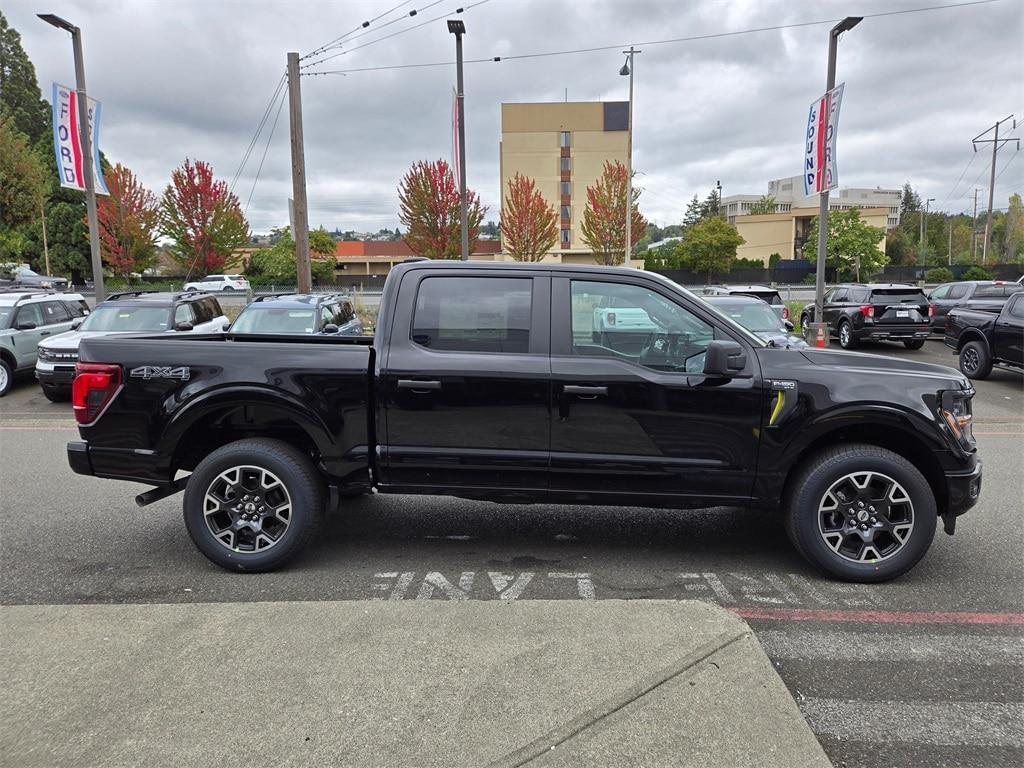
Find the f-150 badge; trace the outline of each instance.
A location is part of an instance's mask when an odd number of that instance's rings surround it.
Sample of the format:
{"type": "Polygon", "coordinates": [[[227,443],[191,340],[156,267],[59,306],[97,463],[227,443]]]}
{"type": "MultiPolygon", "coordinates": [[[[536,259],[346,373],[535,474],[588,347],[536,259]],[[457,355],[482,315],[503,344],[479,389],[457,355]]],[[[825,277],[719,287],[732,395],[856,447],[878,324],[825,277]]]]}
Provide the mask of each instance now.
{"type": "Polygon", "coordinates": [[[184,381],[188,381],[190,377],[190,368],[182,366],[176,367],[146,366],[142,366],[131,369],[129,376],[149,380],[156,378],[165,379],[174,379],[184,381]]]}

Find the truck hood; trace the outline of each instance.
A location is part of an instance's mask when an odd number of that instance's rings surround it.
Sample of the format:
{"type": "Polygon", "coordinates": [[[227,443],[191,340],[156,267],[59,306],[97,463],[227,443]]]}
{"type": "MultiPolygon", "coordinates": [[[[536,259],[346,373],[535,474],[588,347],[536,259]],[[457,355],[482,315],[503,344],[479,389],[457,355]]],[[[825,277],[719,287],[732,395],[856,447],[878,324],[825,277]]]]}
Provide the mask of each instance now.
{"type": "Polygon", "coordinates": [[[800,350],[800,354],[816,366],[835,368],[837,375],[866,374],[879,374],[910,377],[933,380],[944,389],[970,389],[971,385],[966,377],[956,369],[946,366],[865,353],[810,348],[800,350]]]}
{"type": "Polygon", "coordinates": [[[52,336],[40,342],[38,346],[53,351],[77,351],[80,343],[83,339],[90,338],[104,337],[115,335],[122,335],[106,331],[95,331],[91,332],[73,331],[69,331],[52,336]]]}

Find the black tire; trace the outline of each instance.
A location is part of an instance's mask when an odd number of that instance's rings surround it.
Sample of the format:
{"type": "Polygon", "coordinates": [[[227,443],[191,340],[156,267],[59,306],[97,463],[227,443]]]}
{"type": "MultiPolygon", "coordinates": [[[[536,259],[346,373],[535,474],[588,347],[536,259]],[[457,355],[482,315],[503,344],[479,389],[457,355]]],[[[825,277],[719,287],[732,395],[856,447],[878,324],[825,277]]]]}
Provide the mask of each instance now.
{"type": "Polygon", "coordinates": [[[970,341],[962,347],[959,353],[959,368],[968,378],[982,380],[988,377],[992,369],[992,358],[985,344],[979,341],[970,341]]]}
{"type": "Polygon", "coordinates": [[[838,327],[838,335],[841,348],[849,350],[856,349],[858,345],[858,341],[854,335],[851,323],[847,320],[842,320],[838,327]]]}
{"type": "MultiPolygon", "coordinates": [[[[286,442],[270,439],[259,438],[240,440],[221,447],[203,459],[189,478],[183,501],[183,515],[188,532],[198,549],[215,564],[232,571],[255,572],[274,570],[293,558],[304,548],[322,520],[324,507],[323,483],[310,458],[286,442]],[[240,467],[272,474],[286,493],[289,510],[286,524],[279,538],[264,549],[246,549],[251,544],[242,539],[254,539],[258,548],[260,537],[245,527],[233,534],[224,529],[219,535],[229,535],[234,546],[217,538],[211,527],[218,518],[237,519],[233,512],[223,511],[210,515],[211,525],[207,524],[204,508],[206,498],[223,474],[240,467]]],[[[283,522],[275,515],[269,515],[278,526],[283,522]]],[[[262,528],[270,519],[259,521],[262,528]]],[[[271,497],[267,491],[265,499],[269,504],[271,497]]],[[[264,492],[258,484],[253,489],[264,492]]]]}
{"type": "Polygon", "coordinates": [[[0,357],[0,398],[8,393],[13,385],[14,372],[12,366],[5,360],[0,357]]]}
{"type": "Polygon", "coordinates": [[[922,348],[925,343],[925,339],[917,339],[915,340],[907,340],[903,342],[904,346],[909,350],[917,350],[922,348]]]}
{"type": "MultiPolygon", "coordinates": [[[[795,548],[809,562],[837,579],[845,581],[870,583],[890,580],[910,570],[926,553],[934,537],[937,521],[937,509],[933,492],[921,472],[904,458],[887,450],[872,445],[850,444],[827,449],[791,480],[785,501],[786,531],[795,548]],[[843,555],[840,551],[845,545],[834,548],[827,542],[824,527],[819,524],[819,515],[837,514],[842,518],[842,510],[822,513],[819,508],[827,503],[828,493],[845,478],[858,473],[876,473],[896,482],[909,500],[912,526],[902,543],[890,534],[880,532],[875,555],[885,550],[881,543],[888,540],[891,546],[898,545],[891,553],[875,559],[857,561],[852,554],[843,555]]],[[[851,529],[840,536],[839,541],[856,541],[860,534],[851,529]]],[[[889,518],[898,520],[897,504],[893,503],[889,518]]],[[[845,522],[854,524],[855,516],[845,522]]],[[[902,515],[907,514],[904,502],[902,515]]],[[[838,532],[831,531],[833,539],[838,532]]]]}
{"type": "Polygon", "coordinates": [[[71,392],[70,388],[65,387],[41,385],[42,392],[48,401],[55,403],[67,402],[71,396],[71,392]]]}

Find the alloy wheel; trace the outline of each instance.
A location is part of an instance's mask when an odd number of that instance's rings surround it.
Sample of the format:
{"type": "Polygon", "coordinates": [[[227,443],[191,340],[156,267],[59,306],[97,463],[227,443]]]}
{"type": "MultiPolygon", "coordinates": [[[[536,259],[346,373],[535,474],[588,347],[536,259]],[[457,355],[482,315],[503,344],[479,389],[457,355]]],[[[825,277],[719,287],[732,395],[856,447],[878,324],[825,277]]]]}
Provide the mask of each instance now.
{"type": "Polygon", "coordinates": [[[9,378],[6,366],[0,366],[0,393],[5,391],[9,383],[9,378]]]}
{"type": "Polygon", "coordinates": [[[974,373],[980,368],[980,356],[976,349],[969,347],[963,351],[962,361],[965,372],[974,373]]]}
{"type": "Polygon", "coordinates": [[[818,507],[818,524],[819,532],[827,546],[840,557],[856,563],[874,563],[891,558],[902,550],[912,534],[914,523],[913,503],[906,489],[894,479],[880,472],[866,471],[848,474],[833,483],[822,497],[818,507]]]}
{"type": "Polygon", "coordinates": [[[850,333],[849,326],[844,323],[840,328],[840,341],[842,346],[847,346],[850,342],[850,333]]]}
{"type": "Polygon", "coordinates": [[[209,484],[204,497],[203,509],[205,522],[210,533],[222,546],[234,552],[252,553],[266,551],[280,542],[284,537],[290,525],[292,513],[292,501],[288,490],[278,477],[264,468],[244,465],[232,467],[222,472],[209,484]]]}

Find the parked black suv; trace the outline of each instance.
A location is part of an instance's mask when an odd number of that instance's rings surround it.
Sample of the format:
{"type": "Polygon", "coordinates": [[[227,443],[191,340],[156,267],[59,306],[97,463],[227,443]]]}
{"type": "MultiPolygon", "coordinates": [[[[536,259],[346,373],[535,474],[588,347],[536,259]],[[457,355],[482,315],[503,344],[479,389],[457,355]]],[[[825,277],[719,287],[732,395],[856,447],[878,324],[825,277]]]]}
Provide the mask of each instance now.
{"type": "Polygon", "coordinates": [[[293,334],[362,335],[363,330],[361,322],[356,315],[352,299],[344,294],[304,294],[286,293],[259,295],[245,307],[228,329],[232,333],[259,334],[293,334]]]}
{"type": "MultiPolygon", "coordinates": [[[[923,291],[913,286],[894,284],[840,284],[827,291],[824,298],[823,313],[831,337],[838,338],[840,346],[845,349],[855,349],[861,341],[902,341],[908,349],[921,349],[929,335],[933,308],[923,291]]],[[[812,303],[804,309],[801,320],[804,329],[812,322],[814,307],[812,303]]]]}

